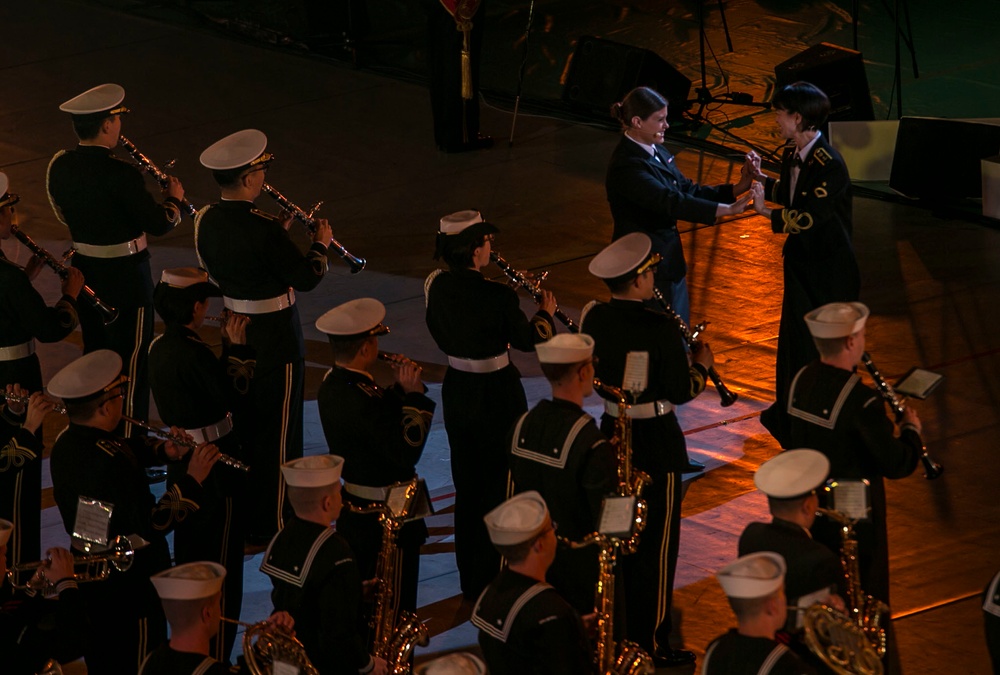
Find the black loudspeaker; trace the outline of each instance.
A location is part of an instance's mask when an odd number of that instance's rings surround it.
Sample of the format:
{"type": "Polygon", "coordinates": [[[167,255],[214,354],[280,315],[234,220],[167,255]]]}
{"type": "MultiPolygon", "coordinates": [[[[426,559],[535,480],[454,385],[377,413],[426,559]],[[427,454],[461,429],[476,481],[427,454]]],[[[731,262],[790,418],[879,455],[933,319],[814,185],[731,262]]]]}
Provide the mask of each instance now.
{"type": "Polygon", "coordinates": [[[831,112],[828,119],[832,121],[865,121],[874,120],[874,111],[861,53],[856,51],[828,43],[820,43],[775,66],[776,91],[789,84],[799,81],[809,82],[822,90],[831,101],[831,112]]]}
{"type": "Polygon", "coordinates": [[[607,118],[612,103],[619,101],[632,89],[641,86],[648,86],[663,95],[669,102],[669,121],[679,120],[687,107],[687,98],[691,88],[691,81],[655,53],[649,50],[590,36],[584,36],[579,39],[572,59],[563,93],[563,101],[590,113],[595,113],[607,118]]]}

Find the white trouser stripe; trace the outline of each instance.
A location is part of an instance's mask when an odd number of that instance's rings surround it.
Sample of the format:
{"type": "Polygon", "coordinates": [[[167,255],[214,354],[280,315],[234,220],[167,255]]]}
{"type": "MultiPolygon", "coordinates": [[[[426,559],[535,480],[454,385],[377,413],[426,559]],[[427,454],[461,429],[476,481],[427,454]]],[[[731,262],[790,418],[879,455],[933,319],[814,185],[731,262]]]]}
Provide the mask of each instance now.
{"type": "Polygon", "coordinates": [[[669,562],[668,557],[671,540],[670,524],[672,519],[674,495],[677,474],[670,472],[666,478],[666,499],[665,518],[659,553],[659,577],[657,587],[657,607],[653,638],[654,650],[659,650],[659,645],[656,638],[656,628],[661,624],[669,610],[667,603],[667,597],[670,590],[667,581],[669,562]]]}
{"type": "MultiPolygon", "coordinates": [[[[290,403],[292,394],[293,364],[289,363],[285,365],[285,391],[282,409],[282,420],[279,447],[279,464],[284,464],[287,460],[287,435],[290,418],[290,403]]],[[[277,516],[278,530],[284,528],[283,517],[283,506],[285,495],[285,487],[280,470],[277,474],[278,485],[277,516]]]]}

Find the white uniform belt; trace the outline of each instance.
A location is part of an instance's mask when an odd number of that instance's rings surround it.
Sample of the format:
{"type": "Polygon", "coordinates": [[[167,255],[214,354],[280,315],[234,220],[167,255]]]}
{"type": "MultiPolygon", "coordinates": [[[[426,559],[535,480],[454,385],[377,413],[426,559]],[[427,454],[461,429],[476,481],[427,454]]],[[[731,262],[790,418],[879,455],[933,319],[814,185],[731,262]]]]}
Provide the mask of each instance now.
{"type": "Polygon", "coordinates": [[[209,443],[213,442],[225,436],[231,432],[233,428],[232,414],[228,413],[223,419],[211,425],[195,429],[185,429],[185,432],[191,436],[197,444],[209,443]]]}
{"type": "Polygon", "coordinates": [[[73,247],[77,252],[88,257],[103,258],[111,258],[126,257],[141,252],[147,248],[147,238],[145,233],[139,237],[120,244],[104,245],[98,245],[74,242],[73,247]]]}
{"type": "Polygon", "coordinates": [[[505,352],[496,356],[484,359],[470,359],[448,356],[448,360],[449,366],[458,370],[465,372],[482,374],[498,371],[508,366],[510,362],[509,353],[505,352]]]}
{"type": "MultiPolygon", "coordinates": [[[[660,400],[658,401],[631,405],[628,409],[627,415],[633,419],[648,419],[666,415],[673,411],[675,407],[669,400],[660,400]]],[[[619,413],[619,404],[605,399],[604,404],[605,412],[612,417],[618,417],[619,413]]]]}
{"type": "Polygon", "coordinates": [[[286,293],[273,298],[258,300],[251,300],[237,299],[226,296],[223,296],[224,306],[234,312],[242,314],[264,314],[279,311],[288,308],[295,304],[295,295],[294,290],[290,288],[286,293]]]}
{"type": "Polygon", "coordinates": [[[5,347],[0,347],[0,361],[11,361],[20,359],[29,356],[35,352],[35,345],[34,340],[30,340],[24,343],[5,347]]]}
{"type": "Polygon", "coordinates": [[[389,487],[379,487],[367,486],[350,483],[345,481],[343,487],[350,494],[371,501],[384,501],[387,496],[389,487]]]}

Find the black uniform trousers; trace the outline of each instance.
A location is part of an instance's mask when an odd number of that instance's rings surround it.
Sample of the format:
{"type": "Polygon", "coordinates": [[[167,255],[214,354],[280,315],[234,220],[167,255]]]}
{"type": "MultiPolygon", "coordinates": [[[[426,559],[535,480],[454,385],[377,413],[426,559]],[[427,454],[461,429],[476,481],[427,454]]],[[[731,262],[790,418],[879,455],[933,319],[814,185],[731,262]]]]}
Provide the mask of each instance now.
{"type": "Polygon", "coordinates": [[[500,570],[501,556],[492,545],[483,517],[506,499],[508,468],[506,438],[511,427],[520,415],[527,411],[527,402],[517,369],[510,365],[502,370],[486,374],[467,373],[449,367],[444,379],[442,393],[445,426],[451,450],[451,468],[456,493],[455,512],[455,548],[463,595],[470,600],[476,599],[500,570]]]}

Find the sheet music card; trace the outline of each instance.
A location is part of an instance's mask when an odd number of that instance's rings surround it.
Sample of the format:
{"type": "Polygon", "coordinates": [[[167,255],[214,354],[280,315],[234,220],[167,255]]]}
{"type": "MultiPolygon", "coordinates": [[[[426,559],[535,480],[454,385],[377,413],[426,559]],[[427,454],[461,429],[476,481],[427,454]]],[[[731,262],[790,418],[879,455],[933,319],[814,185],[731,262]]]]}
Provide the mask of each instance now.
{"type": "Polygon", "coordinates": [[[649,351],[632,351],[627,354],[623,379],[622,389],[629,392],[633,395],[633,400],[648,388],[649,351]]]}
{"type": "Polygon", "coordinates": [[[103,548],[108,547],[110,523],[114,507],[111,503],[79,496],[77,508],[72,534],[75,546],[88,553],[96,545],[103,548]]]}
{"type": "Polygon", "coordinates": [[[627,539],[631,536],[635,524],[636,500],[635,496],[610,496],[604,498],[598,525],[598,532],[606,536],[621,539],[627,539]]]}
{"type": "Polygon", "coordinates": [[[918,399],[923,401],[938,386],[943,379],[943,375],[919,368],[912,368],[909,372],[904,375],[894,387],[897,392],[906,396],[918,399]]]}
{"type": "Polygon", "coordinates": [[[860,520],[868,517],[870,508],[869,501],[869,481],[863,480],[838,480],[830,481],[827,488],[831,497],[831,508],[842,513],[855,520],[860,520]]]}

